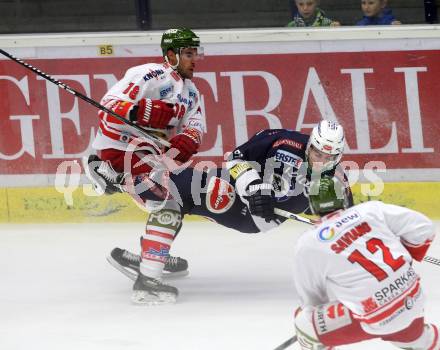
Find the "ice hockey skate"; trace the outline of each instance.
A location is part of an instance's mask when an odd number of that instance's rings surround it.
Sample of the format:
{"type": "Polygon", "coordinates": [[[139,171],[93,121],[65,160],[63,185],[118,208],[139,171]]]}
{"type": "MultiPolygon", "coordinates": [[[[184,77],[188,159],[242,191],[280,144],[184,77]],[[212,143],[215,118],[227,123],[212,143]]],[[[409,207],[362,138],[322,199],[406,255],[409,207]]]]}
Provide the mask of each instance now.
{"type": "Polygon", "coordinates": [[[163,283],[159,280],[140,274],[139,274],[133,286],[132,302],[138,304],[149,305],[149,306],[175,303],[178,295],[178,289],[172,286],[163,283]]]}
{"type": "MultiPolygon", "coordinates": [[[[134,281],[137,280],[139,273],[141,257],[127,250],[116,247],[111,252],[109,256],[107,256],[107,260],[110,264],[129,278],[134,281]]],[[[179,257],[169,256],[165,264],[163,272],[163,278],[168,279],[178,278],[186,276],[189,274],[187,260],[179,257]]]]}
{"type": "Polygon", "coordinates": [[[92,154],[87,157],[83,157],[82,160],[83,165],[86,175],[90,180],[95,191],[99,194],[111,194],[119,192],[124,192],[123,186],[125,181],[126,173],[119,173],[115,171],[109,162],[102,161],[97,155],[92,154]]]}

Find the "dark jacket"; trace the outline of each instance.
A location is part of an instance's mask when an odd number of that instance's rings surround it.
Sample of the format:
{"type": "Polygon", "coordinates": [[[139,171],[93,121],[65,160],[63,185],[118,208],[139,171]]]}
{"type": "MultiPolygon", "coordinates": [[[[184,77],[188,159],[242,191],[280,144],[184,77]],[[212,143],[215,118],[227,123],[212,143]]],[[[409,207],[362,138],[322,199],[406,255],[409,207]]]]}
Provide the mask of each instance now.
{"type": "Polygon", "coordinates": [[[384,9],[380,15],[379,16],[371,17],[364,16],[363,19],[356,23],[356,25],[362,26],[369,25],[390,25],[393,21],[397,20],[396,19],[392,13],[392,9],[384,9]]]}

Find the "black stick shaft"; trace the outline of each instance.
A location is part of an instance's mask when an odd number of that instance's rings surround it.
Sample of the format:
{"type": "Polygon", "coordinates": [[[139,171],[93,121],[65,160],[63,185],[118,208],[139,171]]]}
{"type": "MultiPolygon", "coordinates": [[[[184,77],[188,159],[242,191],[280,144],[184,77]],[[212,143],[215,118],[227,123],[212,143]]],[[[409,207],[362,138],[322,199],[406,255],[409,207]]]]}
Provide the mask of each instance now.
{"type": "Polygon", "coordinates": [[[313,222],[309,219],[305,217],[292,213],[282,209],[276,208],[274,210],[275,214],[276,214],[283,217],[298,221],[308,224],[313,225],[313,222]]]}
{"type": "Polygon", "coordinates": [[[423,260],[426,262],[428,262],[432,264],[440,266],[440,259],[429,256],[425,256],[423,260]]]}
{"type": "Polygon", "coordinates": [[[5,51],[0,48],[0,53],[28,69],[47,80],[48,80],[56,85],[61,88],[101,110],[111,115],[121,121],[129,125],[138,131],[147,138],[156,143],[158,143],[166,147],[170,147],[171,146],[169,142],[154,135],[148,133],[148,130],[141,127],[127,119],[121,116],[92,99],[81,93],[73,89],[64,83],[52,77],[29,64],[5,51]]]}
{"type": "Polygon", "coordinates": [[[283,343],[281,344],[273,350],[283,350],[287,348],[291,345],[293,344],[297,341],[297,337],[295,334],[294,336],[290,338],[283,343]]]}

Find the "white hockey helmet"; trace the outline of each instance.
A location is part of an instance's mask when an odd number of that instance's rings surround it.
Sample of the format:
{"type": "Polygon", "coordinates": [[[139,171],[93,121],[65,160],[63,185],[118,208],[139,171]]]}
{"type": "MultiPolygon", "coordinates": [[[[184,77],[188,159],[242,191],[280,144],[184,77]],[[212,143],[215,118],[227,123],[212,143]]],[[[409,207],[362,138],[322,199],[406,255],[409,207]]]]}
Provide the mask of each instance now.
{"type": "Polygon", "coordinates": [[[310,148],[312,147],[318,151],[322,153],[330,155],[335,156],[331,161],[333,166],[340,162],[342,157],[345,143],[344,132],[343,127],[339,123],[335,121],[325,120],[321,120],[313,129],[309,139],[306,151],[306,155],[309,156],[310,148]]]}

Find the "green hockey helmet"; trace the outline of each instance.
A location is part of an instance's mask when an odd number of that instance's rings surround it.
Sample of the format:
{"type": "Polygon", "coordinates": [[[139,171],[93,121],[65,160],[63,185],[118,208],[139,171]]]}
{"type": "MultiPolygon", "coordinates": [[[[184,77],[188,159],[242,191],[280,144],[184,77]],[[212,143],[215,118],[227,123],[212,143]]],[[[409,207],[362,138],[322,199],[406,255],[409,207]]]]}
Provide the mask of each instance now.
{"type": "Polygon", "coordinates": [[[172,49],[176,54],[180,54],[180,49],[185,48],[200,48],[200,39],[191,29],[187,28],[179,28],[175,29],[170,29],[164,32],[162,36],[161,42],[161,46],[162,52],[164,57],[166,57],[168,49],[172,49]]]}
{"type": "Polygon", "coordinates": [[[315,215],[323,216],[337,210],[346,208],[345,193],[341,183],[333,178],[328,176],[324,176],[323,178],[312,181],[309,192],[309,200],[310,208],[315,215]]]}

